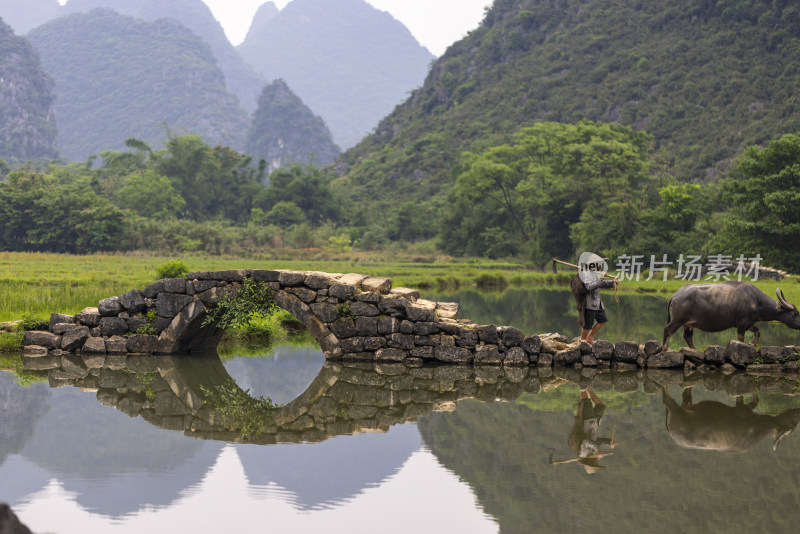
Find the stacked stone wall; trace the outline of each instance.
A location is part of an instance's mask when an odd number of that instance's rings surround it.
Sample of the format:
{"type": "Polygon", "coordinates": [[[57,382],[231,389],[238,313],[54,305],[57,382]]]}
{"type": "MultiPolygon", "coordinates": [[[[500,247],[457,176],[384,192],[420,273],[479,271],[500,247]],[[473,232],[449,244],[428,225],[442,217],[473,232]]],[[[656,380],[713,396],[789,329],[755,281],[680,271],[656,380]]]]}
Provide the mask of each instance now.
{"type": "Polygon", "coordinates": [[[273,293],[276,304],[299,319],[317,340],[328,359],[361,362],[394,363],[419,366],[429,362],[470,365],[485,365],[629,369],[644,368],[754,368],[768,374],[797,371],[798,347],[755,347],[734,340],[725,347],[710,346],[703,353],[690,349],[661,352],[657,340],[642,344],[632,341],[598,341],[593,345],[558,334],[527,335],[511,326],[481,325],[458,317],[458,304],[422,300],[417,290],[392,286],[391,279],[355,274],[341,274],[307,271],[245,269],[241,270],[190,273],[184,278],[159,280],[150,286],[100,301],[96,308],[87,308],[74,316],[53,313],[48,331],[25,333],[25,354],[44,357],[76,352],[87,358],[118,354],[174,354],[214,350],[223,333],[212,325],[203,327],[203,319],[221,296],[234,295],[246,278],[265,284],[273,293]]]}

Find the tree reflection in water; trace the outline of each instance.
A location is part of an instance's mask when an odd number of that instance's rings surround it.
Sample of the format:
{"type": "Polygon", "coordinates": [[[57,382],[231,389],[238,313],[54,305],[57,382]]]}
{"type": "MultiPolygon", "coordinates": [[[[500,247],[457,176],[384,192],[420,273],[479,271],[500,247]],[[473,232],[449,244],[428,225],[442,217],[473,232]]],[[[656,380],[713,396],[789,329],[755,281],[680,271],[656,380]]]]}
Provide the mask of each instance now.
{"type": "MultiPolygon", "coordinates": [[[[264,421],[259,432],[248,440],[255,444],[320,442],[335,436],[385,430],[415,420],[425,443],[442,464],[471,486],[484,509],[499,521],[503,532],[571,532],[592,522],[614,524],[619,531],[660,530],[703,531],[788,530],[800,496],[795,483],[800,471],[796,458],[800,445],[789,435],[776,453],[755,444],[747,454],[734,456],[679,447],[664,426],[664,402],[669,403],[669,388],[692,388],[698,405],[706,401],[731,404],[730,399],[758,393],[758,409],[776,421],[791,420],[797,412],[797,376],[761,377],[738,373],[689,373],[658,370],[618,372],[596,370],[439,366],[407,367],[401,364],[347,364],[326,362],[306,389],[264,421]],[[588,478],[583,470],[553,468],[547,460],[551,452],[562,458],[571,453],[565,439],[575,425],[576,401],[589,387],[606,406],[602,419],[605,429],[617,427],[615,453],[604,460],[605,469],[588,478]]],[[[205,439],[242,442],[234,422],[218,414],[202,395],[201,385],[221,383],[231,378],[216,355],[203,357],[137,357],[107,359],[113,366],[90,369],[72,357],[53,362],[47,376],[52,387],[73,386],[97,392],[98,402],[153,424],[205,439]]],[[[753,432],[747,427],[732,423],[727,432],[753,432]]],[[[725,416],[716,416],[715,423],[721,423],[725,416]]]]}

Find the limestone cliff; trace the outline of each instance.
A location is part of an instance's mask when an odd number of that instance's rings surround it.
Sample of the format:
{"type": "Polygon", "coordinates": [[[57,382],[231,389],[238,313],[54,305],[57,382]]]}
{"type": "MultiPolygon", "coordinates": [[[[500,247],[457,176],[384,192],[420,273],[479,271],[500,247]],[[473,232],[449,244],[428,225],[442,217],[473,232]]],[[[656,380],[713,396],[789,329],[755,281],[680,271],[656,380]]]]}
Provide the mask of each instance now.
{"type": "Polygon", "coordinates": [[[246,144],[247,153],[257,158],[266,158],[270,171],[292,162],[305,163],[313,162],[318,165],[324,165],[332,162],[339,153],[339,148],[334,144],[329,130],[322,119],[314,114],[291,90],[283,80],[278,80],[264,88],[259,101],[259,106],[253,117],[246,144]]]}
{"type": "Polygon", "coordinates": [[[43,70],[38,56],[28,41],[24,38],[14,35],[12,29],[0,19],[0,158],[10,163],[14,163],[40,159],[48,159],[57,157],[55,140],[57,131],[52,111],[53,101],[53,82],[43,70]]]}

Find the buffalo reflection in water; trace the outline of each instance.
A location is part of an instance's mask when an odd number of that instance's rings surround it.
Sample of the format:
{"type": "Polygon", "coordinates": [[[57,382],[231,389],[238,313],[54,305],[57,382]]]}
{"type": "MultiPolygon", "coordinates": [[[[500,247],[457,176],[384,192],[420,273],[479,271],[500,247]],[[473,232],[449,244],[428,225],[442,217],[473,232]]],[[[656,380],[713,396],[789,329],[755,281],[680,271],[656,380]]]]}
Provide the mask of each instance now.
{"type": "Polygon", "coordinates": [[[769,436],[773,437],[773,450],[776,450],[782,438],[792,432],[800,420],[800,409],[792,409],[775,416],[752,412],[758,405],[758,397],[755,393],[751,402],[745,403],[741,396],[737,396],[735,406],[731,406],[715,401],[706,400],[695,404],[692,400],[692,390],[687,388],[683,390],[681,404],[677,403],[670,395],[666,387],[662,387],[662,399],[666,409],[666,427],[673,440],[681,447],[690,449],[713,450],[723,452],[741,453],[749,451],[769,436]]]}

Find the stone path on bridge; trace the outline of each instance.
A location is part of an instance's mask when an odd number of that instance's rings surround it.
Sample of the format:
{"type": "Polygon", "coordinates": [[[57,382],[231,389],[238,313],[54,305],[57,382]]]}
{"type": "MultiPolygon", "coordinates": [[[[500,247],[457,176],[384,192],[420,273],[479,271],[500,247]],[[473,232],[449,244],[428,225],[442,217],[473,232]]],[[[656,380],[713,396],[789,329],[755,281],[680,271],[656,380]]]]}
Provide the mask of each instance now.
{"type": "Polygon", "coordinates": [[[103,299],[96,308],[87,308],[75,315],[52,314],[48,331],[26,331],[23,353],[30,358],[58,357],[74,353],[85,360],[118,354],[171,355],[215,350],[224,332],[212,325],[203,327],[202,322],[221,296],[234,294],[247,277],[272,290],[276,304],[300,320],[317,340],[327,359],[359,362],[400,363],[413,367],[429,363],[481,365],[593,368],[635,369],[640,368],[741,369],[772,375],[797,372],[799,347],[760,347],[733,341],[725,347],[709,346],[702,353],[689,348],[661,353],[658,341],[597,341],[592,345],[552,333],[527,335],[511,326],[481,325],[458,317],[458,304],[421,300],[419,290],[393,287],[391,279],[351,273],[341,274],[307,271],[242,269],[238,270],[190,273],[184,278],[158,280],[142,290],[134,289],[122,295],[103,299]],[[155,335],[135,333],[147,324],[155,335]]]}

